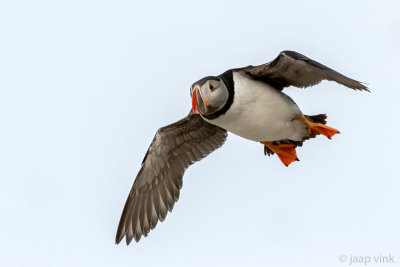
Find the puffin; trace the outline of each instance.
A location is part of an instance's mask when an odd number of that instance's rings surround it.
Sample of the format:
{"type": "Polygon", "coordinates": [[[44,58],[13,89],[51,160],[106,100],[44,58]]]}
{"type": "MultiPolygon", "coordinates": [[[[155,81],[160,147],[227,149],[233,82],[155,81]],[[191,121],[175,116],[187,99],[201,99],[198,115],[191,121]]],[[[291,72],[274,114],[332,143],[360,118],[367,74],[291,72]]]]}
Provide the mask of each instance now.
{"type": "Polygon", "coordinates": [[[263,145],[265,156],[276,154],[285,166],[299,160],[296,153],[296,147],[301,146],[305,140],[321,135],[330,138],[340,132],[336,129],[326,125],[326,114],[310,115],[303,114],[299,107],[289,96],[282,92],[284,88],[291,86],[305,88],[319,84],[323,80],[333,81],[355,90],[370,91],[365,85],[297,52],[291,51],[282,51],[275,59],[266,64],[230,69],[217,76],[207,76],[192,84],[190,91],[192,106],[188,115],[179,121],[158,129],[145,155],[122,212],[116,235],[116,245],[125,238],[127,246],[134,239],[138,243],[142,236],[146,237],[159,221],[163,221],[178,200],[184,173],[189,166],[205,157],[223,145],[229,132],[263,145]]]}

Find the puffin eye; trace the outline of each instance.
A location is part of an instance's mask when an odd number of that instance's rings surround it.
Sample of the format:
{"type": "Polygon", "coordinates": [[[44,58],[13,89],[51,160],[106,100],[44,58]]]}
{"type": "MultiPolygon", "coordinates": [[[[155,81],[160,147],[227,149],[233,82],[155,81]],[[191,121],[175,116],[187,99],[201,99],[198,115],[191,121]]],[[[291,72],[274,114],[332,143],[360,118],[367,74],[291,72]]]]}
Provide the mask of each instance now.
{"type": "Polygon", "coordinates": [[[212,92],[215,88],[212,84],[209,84],[209,88],[212,92]]]}

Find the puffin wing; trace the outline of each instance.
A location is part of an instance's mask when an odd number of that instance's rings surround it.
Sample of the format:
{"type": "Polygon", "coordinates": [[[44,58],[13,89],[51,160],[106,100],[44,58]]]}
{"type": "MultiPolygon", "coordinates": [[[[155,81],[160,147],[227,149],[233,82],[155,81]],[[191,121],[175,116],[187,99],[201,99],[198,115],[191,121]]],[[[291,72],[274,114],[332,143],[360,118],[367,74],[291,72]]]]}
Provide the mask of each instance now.
{"type": "Polygon", "coordinates": [[[227,136],[227,131],[217,126],[210,124],[203,120],[200,116],[191,112],[188,116],[170,125],[161,128],[157,131],[153,140],[143,160],[141,168],[138,173],[124,207],[119,224],[116,236],[116,243],[119,244],[125,235],[128,246],[133,238],[138,242],[143,235],[146,237],[150,230],[154,228],[158,222],[158,220],[163,221],[167,215],[167,211],[171,211],[175,203],[179,197],[179,191],[182,186],[182,178],[185,171],[189,166],[205,157],[215,150],[223,145],[227,136]]]}
{"type": "Polygon", "coordinates": [[[347,77],[336,71],[299,53],[292,51],[282,51],[273,61],[259,66],[249,66],[243,69],[244,71],[257,79],[263,80],[270,83],[281,90],[285,87],[292,86],[303,88],[315,85],[324,80],[334,81],[347,87],[357,90],[368,90],[368,88],[360,82],[347,77]]]}

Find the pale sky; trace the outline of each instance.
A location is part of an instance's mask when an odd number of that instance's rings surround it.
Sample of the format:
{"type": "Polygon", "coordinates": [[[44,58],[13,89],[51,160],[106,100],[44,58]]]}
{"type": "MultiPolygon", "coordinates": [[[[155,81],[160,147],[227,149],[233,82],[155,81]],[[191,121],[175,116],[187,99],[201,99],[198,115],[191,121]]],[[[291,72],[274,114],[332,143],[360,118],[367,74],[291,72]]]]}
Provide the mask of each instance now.
{"type": "Polygon", "coordinates": [[[392,255],[400,263],[400,235],[399,120],[398,116],[400,61],[400,5],[398,1],[84,1],[0,1],[0,266],[167,266],[348,266],[350,256],[392,255]],[[188,87],[206,75],[217,75],[230,68],[266,63],[276,57],[281,50],[297,51],[368,85],[372,93],[356,92],[331,82],[307,89],[290,88],[285,91],[295,100],[305,114],[328,113],[328,124],[342,131],[331,140],[321,137],[308,141],[297,150],[300,160],[285,168],[276,156],[264,157],[262,145],[230,134],[225,145],[205,159],[189,168],[184,177],[180,199],[164,222],[138,243],[114,245],[114,238],[123,206],[144,155],[157,129],[186,116],[191,106],[188,87]],[[343,253],[347,258],[345,262],[339,262],[343,253]]]}

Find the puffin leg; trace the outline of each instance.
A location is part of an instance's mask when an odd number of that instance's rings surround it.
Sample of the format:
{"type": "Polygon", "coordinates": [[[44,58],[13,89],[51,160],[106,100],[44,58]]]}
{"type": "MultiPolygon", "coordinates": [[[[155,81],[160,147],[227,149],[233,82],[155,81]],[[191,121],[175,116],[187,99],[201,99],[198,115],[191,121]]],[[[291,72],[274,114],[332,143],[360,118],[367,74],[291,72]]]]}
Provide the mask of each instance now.
{"type": "Polygon", "coordinates": [[[270,142],[259,142],[261,143],[267,147],[273,152],[277,154],[282,163],[286,166],[287,166],[293,162],[299,160],[297,157],[296,151],[295,149],[296,145],[292,144],[280,143],[282,144],[274,144],[270,142]]]}
{"type": "Polygon", "coordinates": [[[310,134],[317,135],[321,134],[329,138],[329,139],[336,134],[340,133],[337,129],[330,127],[324,124],[320,123],[313,122],[303,115],[299,118],[297,119],[307,124],[308,128],[308,133],[310,134]]]}

